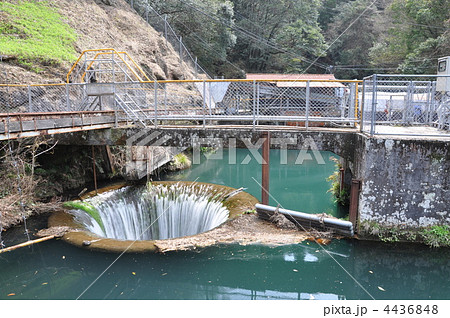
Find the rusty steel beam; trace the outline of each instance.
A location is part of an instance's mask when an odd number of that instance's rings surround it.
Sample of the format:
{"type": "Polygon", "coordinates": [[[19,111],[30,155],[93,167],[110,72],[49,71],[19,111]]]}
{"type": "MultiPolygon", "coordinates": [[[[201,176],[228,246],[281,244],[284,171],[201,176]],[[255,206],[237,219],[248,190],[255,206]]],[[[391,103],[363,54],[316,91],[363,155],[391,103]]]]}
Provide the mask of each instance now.
{"type": "Polygon", "coordinates": [[[58,134],[70,133],[75,132],[86,131],[100,129],[114,128],[116,124],[112,123],[113,124],[107,124],[91,125],[66,128],[47,129],[34,131],[18,132],[9,132],[11,133],[6,132],[0,135],[0,141],[16,139],[33,137],[49,135],[58,134]]]}
{"type": "Polygon", "coordinates": [[[262,148],[262,154],[263,158],[262,167],[262,193],[261,200],[262,204],[267,205],[269,204],[269,182],[270,154],[270,132],[267,131],[263,132],[262,137],[263,138],[265,139],[262,148]]]}
{"type": "Polygon", "coordinates": [[[350,195],[349,217],[349,221],[352,223],[356,233],[357,230],[358,211],[359,193],[361,189],[361,180],[353,179],[351,184],[350,195]]]}

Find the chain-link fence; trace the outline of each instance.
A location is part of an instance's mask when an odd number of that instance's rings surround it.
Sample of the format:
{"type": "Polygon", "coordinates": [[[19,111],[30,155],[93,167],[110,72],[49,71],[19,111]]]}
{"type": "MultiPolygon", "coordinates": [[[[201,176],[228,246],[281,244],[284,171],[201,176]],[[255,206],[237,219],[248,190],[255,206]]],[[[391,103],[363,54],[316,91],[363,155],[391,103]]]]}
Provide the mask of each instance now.
{"type": "Polygon", "coordinates": [[[448,89],[450,81],[450,76],[416,75],[372,75],[364,79],[362,96],[363,106],[361,125],[361,130],[372,135],[380,134],[387,135],[450,135],[450,93],[448,89]]]}
{"type": "Polygon", "coordinates": [[[125,119],[144,124],[197,124],[201,122],[230,122],[236,124],[282,124],[298,126],[354,126],[357,121],[358,81],[281,81],[247,80],[195,80],[191,81],[164,81],[108,83],[73,83],[54,85],[0,85],[0,113],[78,112],[118,110],[125,114],[125,119]]]}
{"type": "Polygon", "coordinates": [[[181,65],[185,64],[194,71],[194,78],[206,78],[211,79],[211,77],[208,73],[198,62],[197,58],[187,49],[182,40],[182,37],[178,36],[167,20],[167,17],[159,14],[154,8],[150,6],[149,2],[145,0],[126,0],[130,5],[142,18],[165,38],[166,42],[170,43],[174,49],[178,54],[181,65]]]}

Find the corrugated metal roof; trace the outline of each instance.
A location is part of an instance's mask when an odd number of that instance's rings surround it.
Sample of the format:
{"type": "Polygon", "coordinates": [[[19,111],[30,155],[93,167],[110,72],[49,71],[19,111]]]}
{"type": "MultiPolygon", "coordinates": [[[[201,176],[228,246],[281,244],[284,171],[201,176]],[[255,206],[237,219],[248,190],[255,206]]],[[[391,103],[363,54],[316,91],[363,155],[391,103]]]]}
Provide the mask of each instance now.
{"type": "MultiPolygon", "coordinates": [[[[306,87],[306,81],[311,80],[315,81],[320,80],[326,81],[328,80],[335,81],[336,79],[333,74],[250,74],[252,73],[246,75],[246,79],[255,80],[273,80],[276,84],[277,87],[306,87]]],[[[342,88],[347,86],[339,82],[310,82],[310,87],[321,88],[325,87],[328,88],[342,88]]]]}
{"type": "MultiPolygon", "coordinates": [[[[339,82],[310,82],[310,88],[341,88],[346,87],[345,85],[339,82]]],[[[297,81],[289,82],[291,81],[287,82],[276,82],[277,87],[284,87],[282,88],[289,87],[306,87],[307,82],[303,81],[297,81]]]]}
{"type": "Polygon", "coordinates": [[[252,73],[248,73],[250,74],[246,74],[246,79],[257,80],[290,80],[294,81],[299,80],[336,80],[336,79],[333,74],[272,74],[252,73]]]}

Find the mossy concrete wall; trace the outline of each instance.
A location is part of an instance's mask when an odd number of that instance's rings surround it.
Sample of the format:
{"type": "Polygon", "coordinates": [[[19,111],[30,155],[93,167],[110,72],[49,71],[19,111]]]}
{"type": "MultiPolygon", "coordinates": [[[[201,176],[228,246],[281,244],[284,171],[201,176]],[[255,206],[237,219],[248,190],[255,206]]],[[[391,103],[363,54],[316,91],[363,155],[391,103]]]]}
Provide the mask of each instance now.
{"type": "Polygon", "coordinates": [[[359,214],[360,222],[369,221],[386,227],[399,226],[410,228],[417,228],[440,224],[450,224],[450,141],[440,140],[412,140],[396,138],[369,138],[362,135],[358,135],[358,145],[359,159],[354,173],[356,178],[362,179],[362,187],[359,200],[359,214]]]}

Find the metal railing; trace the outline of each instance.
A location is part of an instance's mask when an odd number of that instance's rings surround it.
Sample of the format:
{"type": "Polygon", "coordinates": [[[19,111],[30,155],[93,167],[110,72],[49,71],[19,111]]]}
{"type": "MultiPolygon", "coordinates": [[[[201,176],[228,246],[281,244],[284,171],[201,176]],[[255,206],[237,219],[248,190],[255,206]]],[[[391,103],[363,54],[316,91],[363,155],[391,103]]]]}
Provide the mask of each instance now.
{"type": "Polygon", "coordinates": [[[54,85],[0,85],[0,113],[67,112],[118,110],[123,111],[127,116],[127,120],[146,125],[169,124],[206,124],[214,122],[224,122],[255,125],[280,124],[309,127],[316,126],[339,126],[354,127],[358,119],[358,99],[359,81],[315,80],[308,81],[268,80],[186,80],[178,81],[128,82],[104,83],[70,83],[54,85]]]}
{"type": "Polygon", "coordinates": [[[450,76],[422,75],[390,75],[376,74],[371,76],[364,78],[361,96],[363,106],[360,127],[362,131],[374,135],[443,136],[450,136],[450,90],[450,76]]]}
{"type": "Polygon", "coordinates": [[[179,60],[181,65],[184,63],[194,71],[194,79],[203,78],[211,79],[211,77],[208,73],[199,63],[196,56],[190,52],[184,44],[181,36],[178,36],[170,24],[167,20],[167,16],[162,16],[150,5],[148,1],[138,0],[126,0],[130,5],[142,18],[165,38],[166,42],[170,43],[179,56],[179,60]]]}
{"type": "Polygon", "coordinates": [[[69,71],[66,77],[66,82],[69,83],[115,82],[126,81],[140,81],[151,81],[151,80],[137,63],[129,56],[127,52],[117,52],[115,49],[109,48],[103,49],[92,49],[82,51],[79,57],[69,71]]]}

